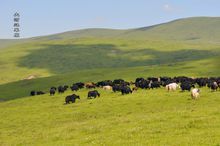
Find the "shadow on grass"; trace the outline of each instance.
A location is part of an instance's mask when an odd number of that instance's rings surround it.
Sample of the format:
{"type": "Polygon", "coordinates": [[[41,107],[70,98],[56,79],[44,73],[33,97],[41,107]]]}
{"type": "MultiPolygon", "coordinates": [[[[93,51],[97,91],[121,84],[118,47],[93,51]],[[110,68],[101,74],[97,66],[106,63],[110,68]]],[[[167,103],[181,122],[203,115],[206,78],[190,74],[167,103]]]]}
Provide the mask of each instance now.
{"type": "MultiPolygon", "coordinates": [[[[123,77],[123,79],[126,75],[131,74],[135,77],[135,75],[142,71],[145,67],[143,69],[135,70],[129,72],[126,67],[146,66],[153,65],[165,65],[170,69],[181,65],[181,62],[192,61],[196,61],[204,59],[214,58],[213,63],[217,61],[218,62],[220,53],[218,50],[209,51],[205,50],[195,50],[191,49],[172,51],[173,52],[163,51],[159,51],[151,49],[126,50],[126,51],[118,49],[115,45],[106,45],[100,44],[98,45],[47,45],[42,47],[42,49],[36,50],[31,51],[28,55],[22,58],[18,63],[19,66],[30,68],[40,68],[47,69],[54,73],[60,74],[70,72],[69,76],[65,74],[46,78],[41,78],[33,80],[27,80],[21,81],[0,85],[0,101],[10,100],[28,96],[31,90],[38,90],[47,91],[52,86],[64,85],[65,84],[71,85],[75,81],[91,81],[91,79],[98,81],[102,80],[109,79],[110,72],[114,72],[116,67],[118,68],[116,73],[111,75],[111,79],[123,77]],[[88,69],[92,69],[94,70],[89,72],[88,69]],[[122,71],[121,67],[126,68],[122,71]],[[107,68],[103,70],[98,68],[107,68]],[[87,70],[83,72],[84,69],[87,70]]],[[[191,66],[183,66],[182,69],[186,72],[190,70],[191,66]]],[[[214,72],[219,72],[219,62],[215,68],[214,72]]],[[[160,71],[160,66],[157,67],[157,72],[160,71]]],[[[145,76],[146,72],[141,73],[145,76]]],[[[159,74],[163,75],[164,71],[159,74]]]]}
{"type": "Polygon", "coordinates": [[[172,51],[173,52],[163,51],[158,51],[153,49],[145,48],[147,49],[130,50],[126,51],[118,49],[116,46],[109,44],[99,44],[95,45],[48,45],[42,46],[42,49],[36,50],[31,51],[28,55],[20,59],[18,66],[34,69],[33,68],[47,69],[52,73],[58,74],[61,73],[73,72],[75,70],[93,69],[98,68],[126,67],[145,66],[150,65],[171,64],[180,62],[187,61],[199,60],[208,58],[219,55],[220,53],[219,51],[195,50],[191,49],[172,51]]]}

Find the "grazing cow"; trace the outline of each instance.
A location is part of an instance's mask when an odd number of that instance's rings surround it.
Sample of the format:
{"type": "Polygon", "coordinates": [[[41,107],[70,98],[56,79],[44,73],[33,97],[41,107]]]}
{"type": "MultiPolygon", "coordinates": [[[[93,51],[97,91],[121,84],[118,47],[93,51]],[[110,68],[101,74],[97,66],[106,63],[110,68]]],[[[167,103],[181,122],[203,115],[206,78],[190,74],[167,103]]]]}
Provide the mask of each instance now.
{"type": "Polygon", "coordinates": [[[120,84],[124,82],[126,82],[122,79],[115,79],[113,82],[113,84],[120,84]]]}
{"type": "Polygon", "coordinates": [[[46,93],[42,91],[38,91],[37,90],[36,95],[42,95],[46,93]]]}
{"type": "Polygon", "coordinates": [[[141,82],[145,80],[145,79],[141,77],[142,78],[136,78],[135,83],[141,82]]]}
{"type": "Polygon", "coordinates": [[[142,89],[150,89],[150,83],[152,83],[152,81],[146,80],[142,78],[137,78],[135,84],[136,87],[140,87],[142,89]],[[138,80],[137,81],[137,79],[138,79],[138,80]]]}
{"type": "Polygon", "coordinates": [[[183,91],[187,90],[190,91],[192,87],[196,88],[195,87],[192,83],[188,82],[183,82],[183,84],[182,82],[180,86],[182,90],[183,91]]]}
{"type": "Polygon", "coordinates": [[[217,82],[214,82],[210,84],[210,87],[212,91],[217,91],[218,87],[218,86],[217,82]]]}
{"type": "Polygon", "coordinates": [[[59,86],[58,89],[58,93],[64,93],[65,89],[63,86],[59,86]]]}
{"type": "Polygon", "coordinates": [[[138,87],[133,87],[132,89],[132,93],[133,92],[138,90],[138,87]]]}
{"type": "Polygon", "coordinates": [[[56,87],[52,87],[49,89],[54,89],[56,92],[57,88],[56,87]]]}
{"type": "Polygon", "coordinates": [[[125,81],[123,82],[119,85],[125,86],[129,86],[131,84],[129,82],[125,81]]]}
{"type": "Polygon", "coordinates": [[[200,91],[199,89],[195,88],[193,90],[192,88],[191,95],[192,99],[197,99],[199,97],[200,91]]]}
{"type": "Polygon", "coordinates": [[[110,80],[104,80],[106,81],[101,81],[96,83],[96,86],[99,87],[108,86],[112,86],[113,84],[114,83],[110,80]]]}
{"type": "Polygon", "coordinates": [[[50,89],[50,94],[51,96],[55,94],[56,90],[53,88],[50,89]]]}
{"type": "Polygon", "coordinates": [[[35,91],[31,91],[30,94],[31,96],[35,96],[36,94],[36,92],[35,91]]]}
{"type": "Polygon", "coordinates": [[[97,90],[93,90],[95,91],[89,91],[88,94],[87,98],[90,99],[91,99],[93,98],[91,97],[96,98],[97,96],[100,97],[100,95],[97,90]]]}
{"type": "Polygon", "coordinates": [[[132,89],[131,91],[130,87],[127,86],[123,86],[121,89],[121,91],[122,95],[132,93],[132,89]]]}
{"type": "Polygon", "coordinates": [[[160,83],[158,81],[154,81],[154,82],[149,83],[149,87],[152,89],[156,88],[160,88],[160,83]]]}
{"type": "Polygon", "coordinates": [[[72,85],[77,85],[80,89],[84,88],[84,86],[85,84],[81,82],[79,82],[72,85]]]}
{"type": "Polygon", "coordinates": [[[156,82],[160,80],[160,78],[152,77],[148,77],[147,80],[149,80],[153,82],[156,82]]]}
{"type": "Polygon", "coordinates": [[[108,86],[110,85],[106,86],[103,86],[103,89],[106,90],[112,90],[112,86],[108,86]]]}
{"type": "Polygon", "coordinates": [[[63,86],[65,91],[70,87],[67,85],[65,85],[63,86]]]}
{"type": "Polygon", "coordinates": [[[121,85],[113,85],[112,89],[113,91],[114,92],[121,91],[121,85]]]}
{"type": "Polygon", "coordinates": [[[79,98],[81,97],[75,94],[70,95],[66,96],[65,100],[66,104],[69,104],[70,102],[75,103],[76,98],[77,99],[81,99],[79,98]]]}
{"type": "Polygon", "coordinates": [[[78,91],[79,89],[78,85],[74,84],[74,85],[70,87],[72,91],[78,91]]]}
{"type": "Polygon", "coordinates": [[[166,84],[166,89],[169,91],[173,91],[177,89],[179,86],[177,83],[171,83],[167,85],[166,84]]]}
{"type": "Polygon", "coordinates": [[[88,89],[95,88],[97,86],[92,82],[90,83],[85,83],[85,87],[88,89]]]}
{"type": "Polygon", "coordinates": [[[207,83],[208,79],[209,78],[198,78],[197,77],[196,82],[199,86],[200,87],[205,87],[207,83]]]}

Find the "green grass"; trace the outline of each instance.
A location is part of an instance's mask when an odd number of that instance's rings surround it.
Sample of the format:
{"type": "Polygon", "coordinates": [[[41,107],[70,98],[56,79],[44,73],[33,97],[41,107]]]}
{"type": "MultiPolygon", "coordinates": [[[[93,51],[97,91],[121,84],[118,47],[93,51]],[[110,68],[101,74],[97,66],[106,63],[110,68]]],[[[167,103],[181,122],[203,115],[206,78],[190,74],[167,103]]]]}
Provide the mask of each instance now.
{"type": "Polygon", "coordinates": [[[168,92],[163,88],[154,90],[140,90],[132,94],[123,96],[119,93],[113,93],[110,91],[105,91],[98,89],[102,97],[92,100],[86,100],[87,89],[84,89],[76,93],[80,95],[81,100],[77,100],[76,104],[63,105],[65,96],[73,93],[69,91],[61,95],[51,96],[47,95],[24,98],[0,103],[0,117],[4,117],[0,119],[0,145],[45,145],[49,146],[62,145],[153,145],[157,146],[162,145],[216,145],[220,144],[220,111],[219,102],[220,104],[219,92],[211,92],[206,88],[201,88],[201,98],[195,101],[190,99],[190,92],[181,93],[180,91],[168,92]]]}
{"type": "MultiPolygon", "coordinates": [[[[213,64],[215,66],[218,74],[220,72],[218,67],[220,53],[218,45],[202,42],[204,43],[189,43],[172,41],[154,40],[136,40],[96,38],[87,38],[82,39],[75,39],[55,41],[39,41],[21,44],[0,50],[0,69],[1,73],[0,80],[0,84],[21,80],[31,75],[35,75],[39,78],[55,75],[59,75],[65,73],[69,73],[81,70],[108,68],[121,68],[142,66],[163,65],[174,64],[179,63],[183,65],[200,61],[212,60],[214,62],[208,61],[211,63],[206,64],[206,68],[213,68],[213,64]]],[[[199,70],[205,66],[198,64],[195,68],[199,70]]],[[[206,71],[204,74],[209,75],[206,71]]]]}
{"type": "Polygon", "coordinates": [[[6,146],[11,145],[96,145],[196,145],[220,145],[220,136],[219,91],[211,92],[206,88],[202,88],[201,97],[198,101],[191,100],[189,91],[182,93],[178,91],[169,93],[162,88],[155,90],[141,90],[131,95],[124,96],[99,89],[101,97],[94,100],[86,100],[87,89],[77,92],[81,98],[77,103],[69,105],[63,105],[65,96],[71,94],[71,90],[62,95],[49,96],[48,91],[51,86],[70,85],[75,82],[97,81],[122,78],[129,81],[134,81],[136,77],[163,76],[177,76],[200,77],[220,76],[219,18],[190,18],[152,27],[128,30],[89,29],[17,41],[0,40],[0,131],[0,145],[6,146]],[[38,90],[47,91],[46,95],[41,96],[29,97],[30,90],[38,90]],[[31,75],[35,75],[38,79],[28,80],[22,80],[31,75]]]}
{"type": "MultiPolygon", "coordinates": [[[[159,25],[137,29],[125,30],[97,29],[88,29],[68,32],[42,37],[33,38],[21,40],[0,40],[0,70],[1,74],[0,79],[0,84],[2,84],[21,80],[31,75],[35,75],[39,78],[44,77],[48,77],[54,75],[59,75],[65,73],[69,73],[80,70],[97,69],[103,68],[128,67],[159,65],[178,63],[193,62],[209,60],[215,58],[220,58],[219,37],[220,31],[218,26],[220,25],[220,17],[198,17],[192,18],[182,19],[159,25]]],[[[209,68],[214,64],[218,68],[219,59],[216,59],[216,61],[212,62],[205,67],[209,68]]],[[[197,69],[203,68],[204,66],[198,65],[197,69]]],[[[220,73],[219,69],[217,69],[219,74],[220,73]]],[[[207,76],[209,75],[206,71],[207,76]]]]}
{"type": "Polygon", "coordinates": [[[59,75],[31,80],[24,80],[0,85],[0,92],[1,90],[0,99],[2,101],[20,98],[28,96],[31,90],[41,90],[47,92],[51,86],[57,86],[66,84],[71,85],[76,82],[91,82],[91,81],[95,82],[108,79],[112,80],[120,78],[130,81],[134,81],[138,77],[142,77],[146,78],[150,76],[158,77],[161,76],[172,76],[170,77],[179,76],[199,77],[210,76],[215,76],[213,77],[219,76],[219,68],[216,67],[220,62],[217,62],[218,58],[209,59],[200,61],[177,63],[173,63],[171,64],[147,66],[123,68],[94,69],[90,70],[77,71],[60,75],[59,75]],[[214,61],[217,64],[213,64],[214,61]]]}

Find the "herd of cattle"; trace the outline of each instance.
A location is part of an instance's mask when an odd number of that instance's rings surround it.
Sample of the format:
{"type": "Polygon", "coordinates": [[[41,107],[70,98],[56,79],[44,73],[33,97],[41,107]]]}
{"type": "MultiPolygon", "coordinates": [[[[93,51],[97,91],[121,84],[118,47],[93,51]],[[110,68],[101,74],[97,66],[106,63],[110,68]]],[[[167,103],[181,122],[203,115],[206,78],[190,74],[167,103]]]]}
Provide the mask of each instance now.
{"type": "MultiPolygon", "coordinates": [[[[121,92],[122,95],[131,93],[139,89],[154,89],[164,87],[169,91],[173,91],[177,89],[177,88],[181,88],[182,91],[191,91],[191,95],[192,99],[195,99],[199,97],[200,90],[195,86],[198,86],[199,88],[207,86],[212,91],[217,91],[220,86],[220,77],[200,78],[192,78],[181,76],[179,77],[173,77],[175,78],[167,77],[158,77],[160,78],[152,77],[148,77],[147,79],[143,78],[136,78],[135,82],[128,82],[122,79],[108,80],[101,81],[96,83],[91,82],[87,83],[78,82],[69,87],[68,85],[53,87],[50,88],[49,92],[51,96],[58,92],[59,94],[63,93],[69,88],[73,91],[77,91],[83,88],[91,89],[93,89],[88,91],[88,95],[87,98],[90,99],[95,98],[100,96],[100,93],[94,88],[102,88],[105,90],[111,90],[114,92],[121,92]],[[132,86],[133,88],[130,87],[132,86]]],[[[70,103],[70,102],[74,103],[76,99],[80,99],[80,98],[77,94],[68,95],[65,99],[66,104],[70,103]]],[[[45,94],[45,92],[39,91],[31,91],[30,94],[32,96],[45,94]]]]}

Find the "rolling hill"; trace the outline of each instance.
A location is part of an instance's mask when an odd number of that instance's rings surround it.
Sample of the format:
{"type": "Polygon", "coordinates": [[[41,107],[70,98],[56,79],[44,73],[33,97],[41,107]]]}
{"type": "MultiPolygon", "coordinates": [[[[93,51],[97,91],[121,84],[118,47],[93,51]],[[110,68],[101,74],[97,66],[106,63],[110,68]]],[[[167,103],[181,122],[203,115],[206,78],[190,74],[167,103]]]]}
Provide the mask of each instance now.
{"type": "MultiPolygon", "coordinates": [[[[131,73],[133,74],[132,79],[138,76],[155,75],[169,75],[174,76],[186,74],[190,76],[219,76],[220,72],[219,67],[220,50],[219,41],[220,17],[195,17],[176,20],[166,23],[153,26],[126,30],[98,29],[89,29],[73,31],[52,35],[19,40],[1,40],[3,46],[8,46],[0,49],[0,70],[1,74],[0,79],[0,89],[4,89],[5,93],[1,95],[4,99],[24,96],[24,91],[30,90],[31,86],[21,86],[23,93],[18,95],[13,92],[8,93],[10,85],[14,86],[18,82],[23,83],[25,78],[33,75],[38,78],[51,77],[55,80],[61,75],[66,82],[72,74],[84,71],[86,76],[90,76],[91,70],[94,75],[100,70],[107,75],[109,71],[116,72],[114,76],[110,75],[111,78],[117,78],[117,75],[126,78],[131,73]],[[147,72],[151,68],[155,69],[155,72],[147,72]],[[133,70],[138,67],[137,73],[133,70]],[[161,73],[160,68],[164,68],[161,73]],[[123,74],[119,72],[122,70],[123,74]],[[6,86],[8,90],[5,90],[6,86]]],[[[77,77],[78,79],[83,81],[84,77],[77,77]]],[[[41,89],[50,86],[46,84],[48,86],[41,86],[41,89]]],[[[92,75],[90,80],[93,80],[92,75]]]]}
{"type": "Polygon", "coordinates": [[[36,39],[40,39],[51,40],[55,39],[57,40],[61,39],[74,38],[86,38],[90,37],[103,38],[108,38],[141,39],[166,39],[171,40],[192,41],[199,40],[212,42],[219,43],[220,39],[220,17],[191,17],[193,18],[188,18],[180,19],[165,23],[152,26],[145,27],[125,30],[109,29],[86,29],[66,32],[58,34],[34,38],[36,39]]]}
{"type": "Polygon", "coordinates": [[[95,82],[103,80],[123,78],[128,81],[134,81],[136,77],[163,76],[188,76],[192,77],[207,76],[220,76],[220,51],[219,38],[220,18],[197,17],[177,20],[170,22],[153,26],[126,30],[98,29],[89,29],[73,31],[63,33],[20,40],[0,40],[0,145],[45,145],[49,146],[64,145],[176,145],[220,145],[219,91],[213,93],[206,87],[201,88],[201,97],[197,100],[190,100],[190,92],[180,92],[180,88],[173,92],[167,92],[163,87],[151,90],[140,90],[128,95],[106,91],[100,88],[95,88],[101,93],[101,97],[91,100],[87,99],[88,89],[82,89],[74,93],[80,95],[80,99],[73,104],[63,105],[65,97],[73,93],[70,89],[63,94],[57,94],[49,97],[48,90],[51,86],[70,85],[76,82],[95,82]],[[31,97],[29,95],[31,90],[42,90],[48,94],[31,97]],[[32,75],[37,78],[29,80],[24,79],[32,75]]]}

